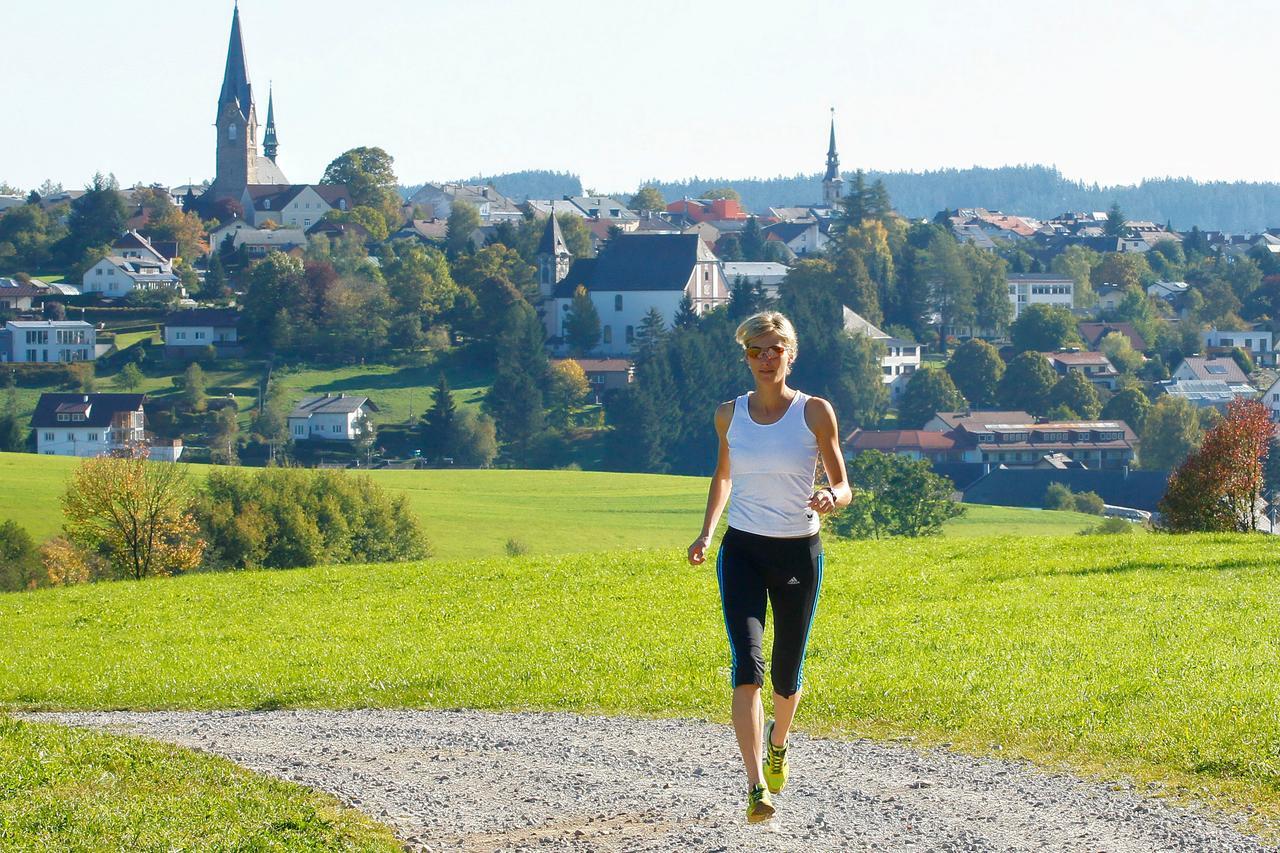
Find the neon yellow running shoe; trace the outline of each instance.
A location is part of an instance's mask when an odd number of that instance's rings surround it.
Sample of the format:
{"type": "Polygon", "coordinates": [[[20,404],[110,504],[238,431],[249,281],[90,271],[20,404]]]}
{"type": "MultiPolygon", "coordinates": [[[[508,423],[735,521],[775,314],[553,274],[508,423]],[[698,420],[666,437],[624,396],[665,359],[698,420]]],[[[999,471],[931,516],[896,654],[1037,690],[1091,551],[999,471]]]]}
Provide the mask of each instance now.
{"type": "Polygon", "coordinates": [[[772,733],[776,722],[772,720],[768,724],[765,731],[765,759],[763,763],[763,775],[770,792],[776,794],[781,792],[787,783],[789,771],[789,764],[787,758],[787,746],[777,747],[772,744],[772,733]]]}
{"type": "Polygon", "coordinates": [[[756,823],[766,821],[772,818],[775,812],[768,789],[762,784],[758,784],[749,790],[746,813],[748,823],[756,823]]]}

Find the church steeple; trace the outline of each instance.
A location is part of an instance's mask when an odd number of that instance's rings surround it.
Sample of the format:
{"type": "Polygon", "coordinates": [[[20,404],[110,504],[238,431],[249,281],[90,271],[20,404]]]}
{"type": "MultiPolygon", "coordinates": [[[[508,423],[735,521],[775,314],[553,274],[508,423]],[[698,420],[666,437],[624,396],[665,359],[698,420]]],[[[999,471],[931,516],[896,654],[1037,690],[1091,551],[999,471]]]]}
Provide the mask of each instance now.
{"type": "Polygon", "coordinates": [[[545,299],[551,297],[556,285],[568,275],[570,265],[573,257],[563,236],[562,230],[555,214],[553,208],[536,253],[535,258],[538,269],[540,296],[545,299]]]}
{"type": "Polygon", "coordinates": [[[237,3],[234,10],[224,73],[224,78],[219,100],[219,114],[227,103],[235,103],[245,121],[249,121],[253,108],[253,100],[252,91],[248,76],[237,3]]]}
{"type": "Polygon", "coordinates": [[[834,121],[834,107],[832,107],[829,147],[826,163],[826,170],[823,180],[823,190],[824,202],[827,207],[833,208],[838,205],[842,192],[843,181],[839,171],[839,160],[836,148],[834,121]]]}
{"type": "Polygon", "coordinates": [[[267,119],[263,139],[263,149],[265,156],[274,163],[276,159],[278,150],[278,139],[274,120],[273,105],[273,87],[269,87],[269,98],[267,119]]]}

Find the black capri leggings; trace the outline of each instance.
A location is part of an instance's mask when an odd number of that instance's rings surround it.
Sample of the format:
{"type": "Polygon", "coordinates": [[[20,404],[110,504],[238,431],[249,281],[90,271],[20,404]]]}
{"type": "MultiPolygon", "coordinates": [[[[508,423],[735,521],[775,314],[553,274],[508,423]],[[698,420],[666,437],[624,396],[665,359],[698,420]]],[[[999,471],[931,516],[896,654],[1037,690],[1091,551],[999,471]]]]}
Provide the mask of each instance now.
{"type": "Polygon", "coordinates": [[[722,541],[717,560],[717,572],[731,655],[731,679],[734,687],[750,684],[763,685],[764,669],[762,639],[766,618],[766,603],[771,600],[775,622],[771,675],[774,692],[784,697],[795,695],[802,685],[804,656],[820,592],[823,567],[823,552],[819,534],[797,538],[779,538],[760,535],[729,528],[722,541]]]}

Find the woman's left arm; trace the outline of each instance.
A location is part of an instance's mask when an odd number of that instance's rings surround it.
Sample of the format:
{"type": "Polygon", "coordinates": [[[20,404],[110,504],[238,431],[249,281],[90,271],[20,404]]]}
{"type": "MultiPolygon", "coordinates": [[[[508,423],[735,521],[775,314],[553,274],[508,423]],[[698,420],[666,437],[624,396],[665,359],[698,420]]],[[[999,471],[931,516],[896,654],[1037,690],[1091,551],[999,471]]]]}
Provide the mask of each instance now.
{"type": "Polygon", "coordinates": [[[852,501],[852,492],[848,482],[844,458],[840,446],[836,417],[831,405],[825,399],[814,397],[806,401],[805,413],[806,423],[816,438],[819,451],[828,480],[828,487],[818,491],[809,502],[809,507],[820,513],[828,513],[839,507],[846,506],[852,501]]]}

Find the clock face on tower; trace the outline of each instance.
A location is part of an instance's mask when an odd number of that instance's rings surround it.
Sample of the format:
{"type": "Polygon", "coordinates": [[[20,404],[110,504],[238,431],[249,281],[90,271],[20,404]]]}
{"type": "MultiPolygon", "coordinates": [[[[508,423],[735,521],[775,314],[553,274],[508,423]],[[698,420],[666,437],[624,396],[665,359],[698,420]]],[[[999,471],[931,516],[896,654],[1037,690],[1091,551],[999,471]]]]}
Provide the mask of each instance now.
{"type": "Polygon", "coordinates": [[[711,296],[713,291],[713,284],[710,282],[705,282],[702,287],[703,295],[706,296],[711,296]]]}

